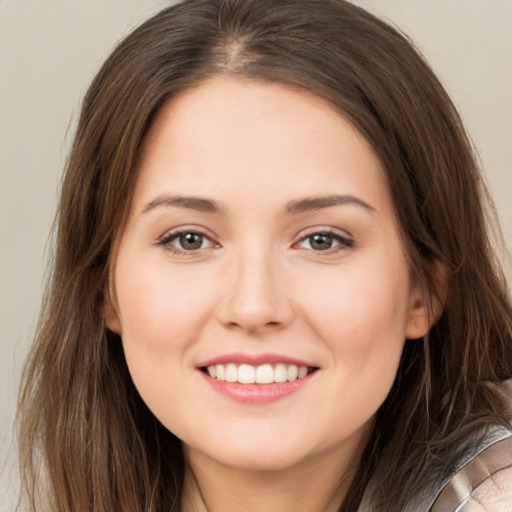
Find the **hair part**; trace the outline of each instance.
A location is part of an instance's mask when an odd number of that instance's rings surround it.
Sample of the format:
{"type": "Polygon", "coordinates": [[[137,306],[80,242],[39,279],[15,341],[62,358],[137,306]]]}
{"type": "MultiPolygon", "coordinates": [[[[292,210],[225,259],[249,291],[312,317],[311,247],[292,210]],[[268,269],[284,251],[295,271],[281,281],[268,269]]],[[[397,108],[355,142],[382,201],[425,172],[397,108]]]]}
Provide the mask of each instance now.
{"type": "Polygon", "coordinates": [[[348,2],[341,0],[190,0],[168,8],[144,23],[119,44],[100,70],[85,97],[62,188],[58,215],[55,263],[43,305],[34,345],[26,366],[19,401],[20,458],[25,492],[31,510],[40,510],[39,501],[58,511],[92,510],[157,511],[178,509],[183,481],[183,456],[179,440],[159,423],[140,398],[130,378],[119,337],[103,326],[102,311],[119,239],[127,217],[146,136],[159,109],[169,99],[211,77],[223,75],[282,84],[315,94],[328,102],[360,130],[382,162],[403,235],[413,278],[432,300],[439,300],[438,269],[446,276],[447,297],[444,313],[424,339],[407,341],[393,389],[376,415],[373,431],[341,511],[354,511],[378,464],[386,479],[377,479],[375,498],[382,512],[399,510],[430,479],[447,470],[458,454],[452,449],[481,434],[486,425],[506,422],[511,407],[499,390],[501,381],[512,376],[512,313],[505,282],[496,263],[485,212],[489,200],[458,113],[436,77],[408,40],[395,29],[348,2]]]}

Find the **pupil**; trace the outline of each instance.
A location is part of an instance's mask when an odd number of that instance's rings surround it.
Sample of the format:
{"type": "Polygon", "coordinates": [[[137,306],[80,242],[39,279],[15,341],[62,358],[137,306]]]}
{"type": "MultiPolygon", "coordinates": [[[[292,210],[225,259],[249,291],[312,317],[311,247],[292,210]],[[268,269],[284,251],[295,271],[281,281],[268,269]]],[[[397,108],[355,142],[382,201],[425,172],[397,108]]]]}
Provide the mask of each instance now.
{"type": "Polygon", "coordinates": [[[313,249],[322,250],[326,250],[332,247],[332,237],[328,235],[322,234],[318,234],[311,237],[310,242],[313,249]]]}
{"type": "Polygon", "coordinates": [[[197,249],[201,248],[202,242],[202,236],[198,234],[194,233],[186,233],[188,234],[181,235],[179,240],[181,245],[184,249],[189,250],[197,249]]]}

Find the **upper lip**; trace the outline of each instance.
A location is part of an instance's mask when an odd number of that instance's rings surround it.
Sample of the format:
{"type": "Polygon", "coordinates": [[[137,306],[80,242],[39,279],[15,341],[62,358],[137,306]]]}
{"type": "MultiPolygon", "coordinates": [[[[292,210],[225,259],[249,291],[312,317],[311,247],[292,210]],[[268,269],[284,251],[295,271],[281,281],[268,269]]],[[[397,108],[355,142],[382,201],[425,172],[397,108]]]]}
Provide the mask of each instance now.
{"type": "Polygon", "coordinates": [[[281,363],[298,366],[299,367],[317,367],[318,365],[299,359],[279,354],[269,353],[258,354],[232,353],[209,359],[202,362],[197,365],[200,368],[211,366],[218,364],[226,364],[230,363],[241,364],[248,364],[254,366],[259,366],[264,364],[281,363]]]}

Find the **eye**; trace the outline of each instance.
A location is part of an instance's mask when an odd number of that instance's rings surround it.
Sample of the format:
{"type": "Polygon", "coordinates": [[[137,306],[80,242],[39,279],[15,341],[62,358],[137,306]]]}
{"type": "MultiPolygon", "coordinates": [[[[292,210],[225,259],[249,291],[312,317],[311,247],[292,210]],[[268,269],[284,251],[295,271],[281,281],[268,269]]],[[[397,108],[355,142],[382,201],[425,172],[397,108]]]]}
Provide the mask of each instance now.
{"type": "Polygon", "coordinates": [[[193,231],[182,231],[180,232],[175,232],[167,235],[159,241],[159,245],[164,245],[177,252],[192,252],[210,247],[214,244],[207,236],[201,233],[193,231]]]}
{"type": "Polygon", "coordinates": [[[297,244],[300,248],[309,249],[318,252],[323,252],[338,248],[340,249],[353,247],[353,241],[332,231],[318,231],[310,234],[302,238],[297,244]]]}

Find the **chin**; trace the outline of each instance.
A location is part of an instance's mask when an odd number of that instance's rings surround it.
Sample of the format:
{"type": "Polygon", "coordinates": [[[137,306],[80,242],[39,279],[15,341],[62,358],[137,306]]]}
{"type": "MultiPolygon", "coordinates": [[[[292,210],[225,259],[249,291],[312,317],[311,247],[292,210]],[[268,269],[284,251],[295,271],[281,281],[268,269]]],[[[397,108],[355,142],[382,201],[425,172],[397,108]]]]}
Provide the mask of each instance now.
{"type": "Polygon", "coordinates": [[[221,454],[213,453],[209,456],[223,465],[240,471],[263,472],[277,472],[287,470],[301,464],[307,457],[294,451],[293,453],[286,452],[276,446],[268,445],[263,448],[259,447],[254,449],[248,448],[241,450],[231,451],[221,454]]]}
{"type": "Polygon", "coordinates": [[[329,447],[321,447],[314,443],[314,436],[310,431],[301,436],[299,431],[291,435],[281,429],[279,433],[266,432],[264,436],[254,431],[241,433],[231,431],[220,439],[213,437],[207,439],[203,436],[201,443],[197,444],[184,443],[185,452],[207,458],[225,466],[242,471],[272,472],[286,470],[297,466],[306,460],[310,460],[323,452],[327,451],[329,447]]]}

